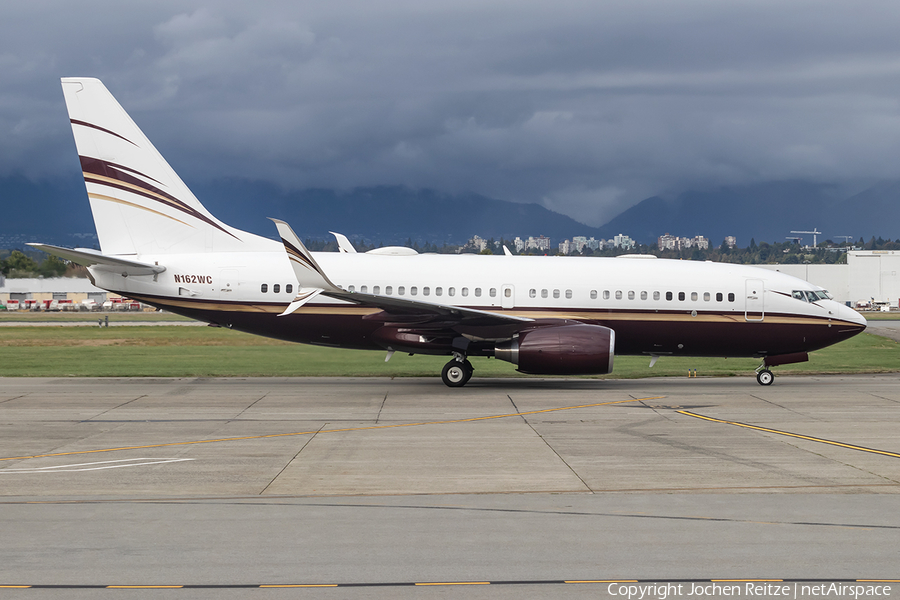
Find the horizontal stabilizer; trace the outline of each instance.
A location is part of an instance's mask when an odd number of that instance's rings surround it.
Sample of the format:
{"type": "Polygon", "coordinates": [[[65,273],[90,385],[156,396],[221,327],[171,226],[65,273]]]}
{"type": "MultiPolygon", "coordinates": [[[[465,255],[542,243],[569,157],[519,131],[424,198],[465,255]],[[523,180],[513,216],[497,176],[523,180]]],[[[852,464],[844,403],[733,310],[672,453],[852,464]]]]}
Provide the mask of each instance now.
{"type": "Polygon", "coordinates": [[[160,274],[165,271],[167,267],[156,264],[145,263],[114,256],[105,255],[95,250],[82,248],[78,249],[69,249],[46,244],[30,243],[28,245],[68,261],[87,267],[101,267],[105,270],[123,273],[132,276],[160,274]]]}

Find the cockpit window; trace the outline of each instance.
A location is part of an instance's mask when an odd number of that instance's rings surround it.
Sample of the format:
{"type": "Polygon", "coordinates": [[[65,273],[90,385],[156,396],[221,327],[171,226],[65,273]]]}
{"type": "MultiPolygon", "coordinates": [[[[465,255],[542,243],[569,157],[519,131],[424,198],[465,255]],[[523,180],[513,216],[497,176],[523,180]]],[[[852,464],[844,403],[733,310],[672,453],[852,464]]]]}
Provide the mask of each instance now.
{"type": "Polygon", "coordinates": [[[827,291],[823,290],[806,291],[800,290],[794,290],[792,293],[792,297],[801,301],[814,302],[821,300],[828,300],[834,298],[827,291]]]}

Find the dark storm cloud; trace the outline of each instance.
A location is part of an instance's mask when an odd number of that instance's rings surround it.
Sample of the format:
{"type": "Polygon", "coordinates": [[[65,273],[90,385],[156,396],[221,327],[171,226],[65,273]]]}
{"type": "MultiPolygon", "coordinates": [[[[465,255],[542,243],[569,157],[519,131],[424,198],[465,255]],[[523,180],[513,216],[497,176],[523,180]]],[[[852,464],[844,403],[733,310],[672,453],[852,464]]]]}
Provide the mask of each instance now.
{"type": "Polygon", "coordinates": [[[793,178],[841,183],[896,176],[900,141],[900,41],[895,31],[900,8],[888,2],[584,2],[270,2],[38,2],[0,7],[0,173],[19,171],[39,178],[77,169],[58,82],[59,76],[99,76],[186,179],[232,176],[265,179],[290,187],[403,184],[452,192],[473,191],[504,199],[540,202],[589,224],[599,224],[644,196],[696,186],[793,178]]]}

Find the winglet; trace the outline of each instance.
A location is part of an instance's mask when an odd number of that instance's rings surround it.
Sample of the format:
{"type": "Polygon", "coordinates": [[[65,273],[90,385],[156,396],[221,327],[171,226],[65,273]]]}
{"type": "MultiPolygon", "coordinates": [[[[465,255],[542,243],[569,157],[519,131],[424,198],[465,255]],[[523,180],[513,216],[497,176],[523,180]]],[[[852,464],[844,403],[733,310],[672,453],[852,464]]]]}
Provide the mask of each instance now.
{"type": "Polygon", "coordinates": [[[332,283],[310,253],[296,235],[288,224],[278,219],[270,219],[275,223],[291,265],[297,278],[300,288],[319,289],[326,291],[342,291],[339,287],[332,283]]]}
{"type": "Polygon", "coordinates": [[[513,256],[513,255],[506,245],[503,245],[504,255],[509,256],[513,256]]]}
{"type": "Polygon", "coordinates": [[[340,233],[334,232],[328,232],[335,236],[337,242],[341,253],[357,253],[356,249],[354,248],[352,244],[346,236],[340,233]]]}
{"type": "Polygon", "coordinates": [[[320,294],[324,290],[318,289],[305,289],[301,288],[296,296],[286,309],[282,313],[278,315],[280,317],[289,315],[301,307],[320,294]]]}

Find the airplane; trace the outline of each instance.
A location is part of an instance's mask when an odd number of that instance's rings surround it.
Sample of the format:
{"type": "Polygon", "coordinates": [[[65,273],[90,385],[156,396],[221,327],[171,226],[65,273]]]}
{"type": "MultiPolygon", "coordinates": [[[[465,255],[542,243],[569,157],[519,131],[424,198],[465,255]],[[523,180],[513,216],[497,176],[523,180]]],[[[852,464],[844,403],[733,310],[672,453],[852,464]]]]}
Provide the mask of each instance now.
{"type": "Polygon", "coordinates": [[[241,231],[218,220],[197,199],[98,78],[62,78],[62,85],[101,250],[65,248],[37,243],[30,245],[87,268],[94,286],[212,325],[312,345],[387,351],[386,361],[396,352],[450,356],[440,375],[448,387],[464,387],[474,372],[469,357],[491,357],[513,363],[521,373],[540,375],[598,375],[612,372],[615,355],[645,355],[652,366],[662,356],[755,357],[762,360],[755,374],[760,385],[773,384],[771,367],[808,360],[808,353],[862,333],[868,323],[860,314],[834,300],[827,291],[800,279],[756,267],[722,263],[669,260],[639,254],[613,258],[515,256],[506,249],[504,255],[431,255],[396,246],[358,253],[346,237],[335,233],[340,252],[310,252],[286,222],[273,219],[280,241],[241,231]]]}

